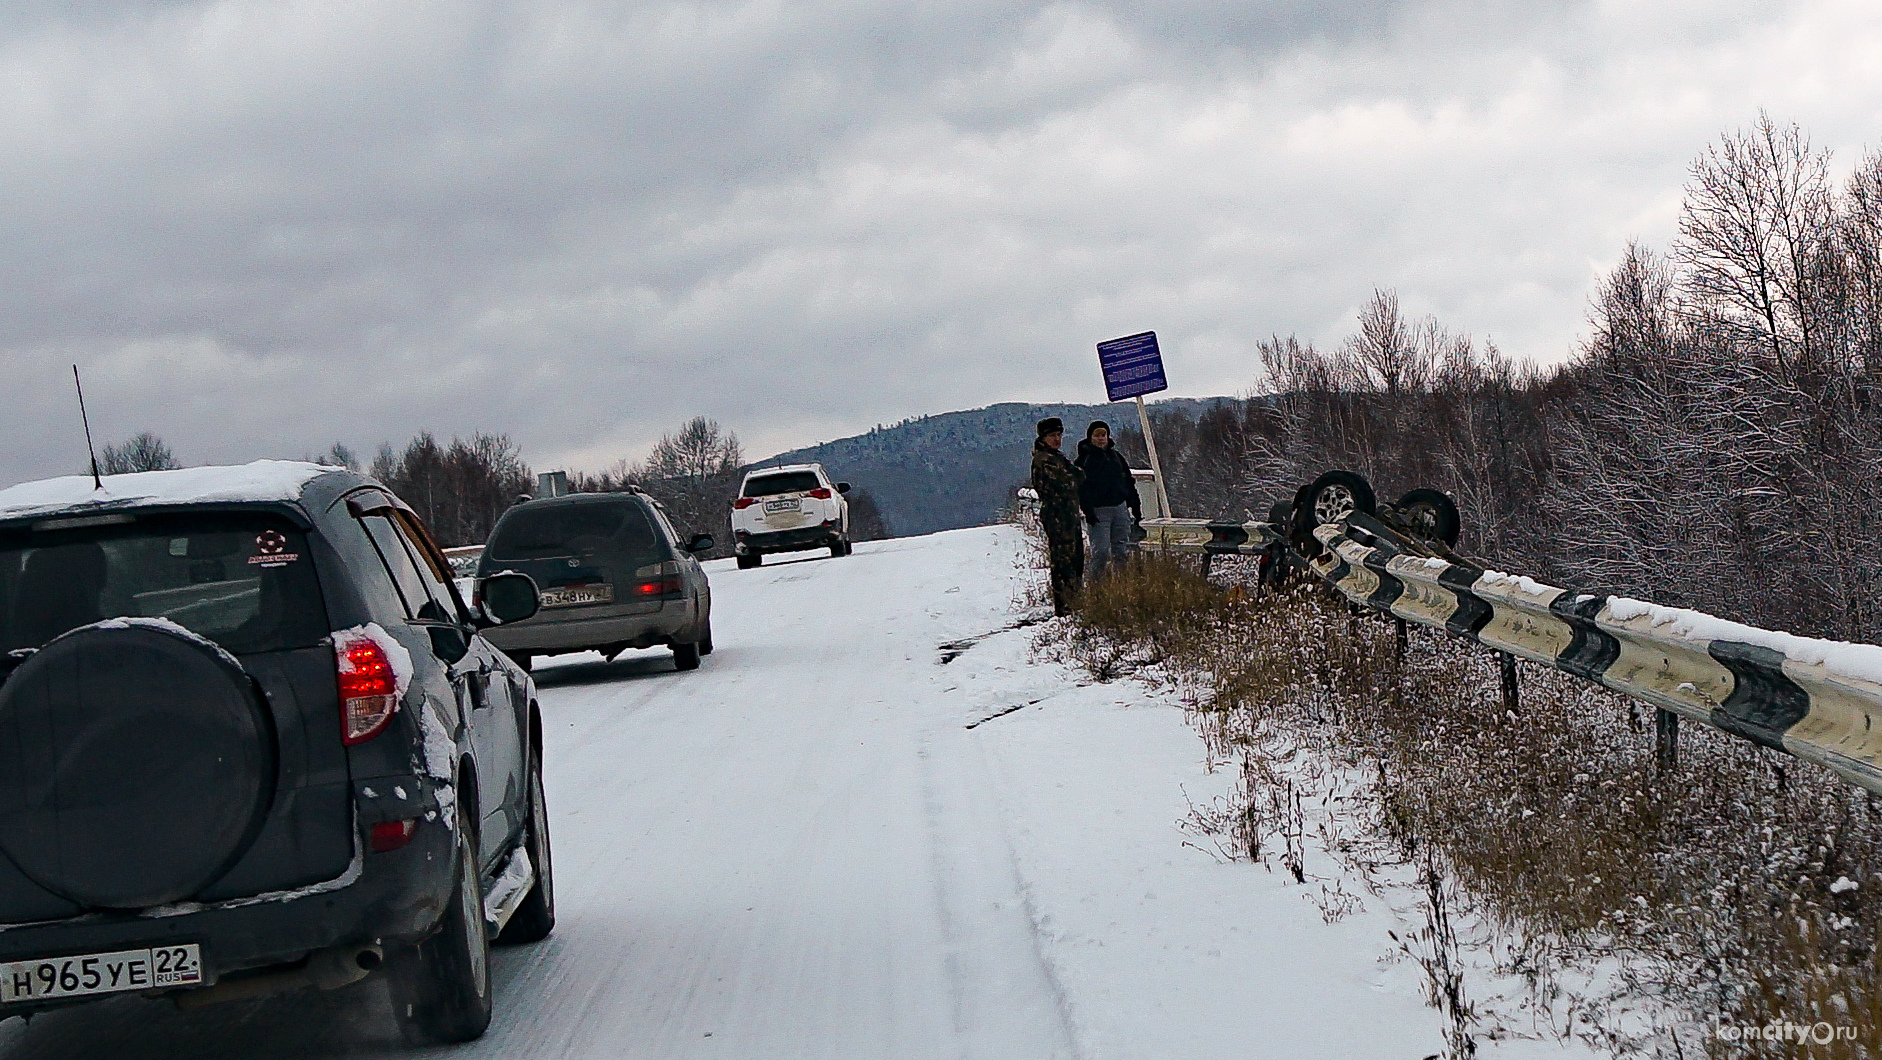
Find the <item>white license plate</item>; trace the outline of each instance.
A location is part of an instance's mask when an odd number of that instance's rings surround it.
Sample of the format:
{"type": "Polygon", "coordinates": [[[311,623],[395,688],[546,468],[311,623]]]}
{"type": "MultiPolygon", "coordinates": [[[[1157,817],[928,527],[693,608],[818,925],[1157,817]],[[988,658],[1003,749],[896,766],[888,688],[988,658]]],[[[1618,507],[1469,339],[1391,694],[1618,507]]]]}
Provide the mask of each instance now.
{"type": "Polygon", "coordinates": [[[0,1004],[200,984],[202,980],[202,964],[199,944],[182,945],[13,962],[0,964],[0,1004]]]}
{"type": "Polygon", "coordinates": [[[767,514],[785,511],[798,511],[800,506],[800,499],[771,500],[764,503],[764,510],[767,514]]]}
{"type": "Polygon", "coordinates": [[[552,588],[540,593],[540,606],[546,608],[612,602],[612,586],[605,584],[552,588]]]}

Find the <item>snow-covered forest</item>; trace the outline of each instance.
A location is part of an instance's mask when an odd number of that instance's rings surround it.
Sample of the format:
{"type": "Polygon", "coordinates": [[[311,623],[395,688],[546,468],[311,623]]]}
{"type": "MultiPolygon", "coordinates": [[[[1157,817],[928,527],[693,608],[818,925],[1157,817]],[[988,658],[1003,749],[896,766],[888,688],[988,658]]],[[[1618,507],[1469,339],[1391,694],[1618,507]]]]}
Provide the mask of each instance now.
{"type": "MultiPolygon", "coordinates": [[[[1663,251],[1631,243],[1591,297],[1589,337],[1567,364],[1540,370],[1430,318],[1408,319],[1394,291],[1377,292],[1358,319],[1358,330],[1333,350],[1281,336],[1260,343],[1263,394],[1195,416],[1164,415],[1154,425],[1175,508],[1184,516],[1265,517],[1268,507],[1323,470],[1340,466],[1362,472],[1386,495],[1424,485],[1451,490],[1466,514],[1464,548],[1502,565],[1584,588],[1623,591],[1799,633],[1868,641],[1882,633],[1874,589],[1882,547],[1882,415],[1876,386],[1882,371],[1882,154],[1869,154],[1842,179],[1802,130],[1761,117],[1750,129],[1725,136],[1692,163],[1675,243],[1663,251]]],[[[1121,442],[1141,454],[1142,440],[1129,430],[1121,442]]]]}

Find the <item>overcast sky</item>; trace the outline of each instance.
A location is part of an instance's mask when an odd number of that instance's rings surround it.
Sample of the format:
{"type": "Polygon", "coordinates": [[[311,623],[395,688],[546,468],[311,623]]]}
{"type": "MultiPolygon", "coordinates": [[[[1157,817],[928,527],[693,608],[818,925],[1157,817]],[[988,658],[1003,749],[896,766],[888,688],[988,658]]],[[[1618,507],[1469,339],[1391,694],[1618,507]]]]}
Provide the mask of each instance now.
{"type": "Polygon", "coordinates": [[[1254,342],[1275,333],[1336,345],[1375,286],[1396,288],[1407,307],[1524,357],[1558,362],[1576,348],[1593,284],[1631,238],[1669,244],[1688,163],[1711,140],[1768,112],[1802,126],[1845,169],[1882,138],[1882,4],[1866,0],[1539,3],[1532,0],[1323,0],[896,4],[838,0],[670,3],[171,2],[62,5],[0,2],[0,364],[9,393],[0,414],[0,483],[79,470],[84,460],[68,366],[82,365],[99,444],[154,429],[190,464],[317,453],[339,440],[363,452],[417,433],[508,432],[535,468],[603,468],[698,413],[738,431],[753,458],[917,415],[1011,400],[1101,401],[1094,342],[1147,328],[1160,332],[1174,395],[1236,394],[1257,388],[1254,342]]]}

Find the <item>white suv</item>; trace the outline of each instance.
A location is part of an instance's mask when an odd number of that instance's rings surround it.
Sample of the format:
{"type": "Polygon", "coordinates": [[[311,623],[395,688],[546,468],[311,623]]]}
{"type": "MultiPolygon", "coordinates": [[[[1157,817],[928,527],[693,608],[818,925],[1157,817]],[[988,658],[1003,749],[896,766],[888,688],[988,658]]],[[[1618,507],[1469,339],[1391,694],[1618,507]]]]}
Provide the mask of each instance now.
{"type": "Polygon", "coordinates": [[[738,568],[747,569],[761,565],[764,554],[828,547],[833,558],[850,554],[848,502],[843,495],[850,491],[849,483],[832,483],[821,464],[812,463],[757,469],[747,474],[731,514],[738,568]]]}

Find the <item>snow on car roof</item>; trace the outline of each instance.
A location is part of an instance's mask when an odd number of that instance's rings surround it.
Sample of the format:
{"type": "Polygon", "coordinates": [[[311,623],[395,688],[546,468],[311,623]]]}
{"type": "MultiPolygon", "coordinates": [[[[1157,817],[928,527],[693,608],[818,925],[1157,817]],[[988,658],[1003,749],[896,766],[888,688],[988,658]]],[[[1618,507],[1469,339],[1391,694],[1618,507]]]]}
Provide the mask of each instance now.
{"type": "Polygon", "coordinates": [[[747,473],[747,478],[769,475],[776,473],[802,471],[820,471],[824,466],[820,463],[803,463],[799,464],[772,466],[754,469],[747,473]]]}
{"type": "Polygon", "coordinates": [[[219,502],[289,501],[297,499],[305,483],[318,475],[340,469],[299,461],[260,460],[237,466],[211,466],[104,476],[102,488],[96,488],[90,475],[70,476],[18,484],[0,491],[0,520],[73,511],[81,512],[132,507],[219,502]]]}

